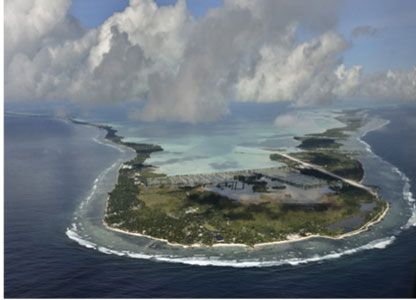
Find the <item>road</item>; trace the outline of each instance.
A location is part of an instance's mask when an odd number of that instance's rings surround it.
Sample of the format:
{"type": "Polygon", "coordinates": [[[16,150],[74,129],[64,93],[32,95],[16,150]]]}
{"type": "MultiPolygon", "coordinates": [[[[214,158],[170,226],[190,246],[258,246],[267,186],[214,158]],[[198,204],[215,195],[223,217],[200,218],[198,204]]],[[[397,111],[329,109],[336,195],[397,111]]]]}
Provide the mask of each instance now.
{"type": "Polygon", "coordinates": [[[336,174],[326,170],[320,166],[314,164],[308,163],[289,155],[281,152],[275,151],[273,152],[285,158],[293,161],[301,165],[305,168],[308,168],[316,170],[322,173],[342,181],[352,186],[363,189],[375,196],[377,196],[377,193],[371,188],[353,180],[345,178],[336,174]]]}

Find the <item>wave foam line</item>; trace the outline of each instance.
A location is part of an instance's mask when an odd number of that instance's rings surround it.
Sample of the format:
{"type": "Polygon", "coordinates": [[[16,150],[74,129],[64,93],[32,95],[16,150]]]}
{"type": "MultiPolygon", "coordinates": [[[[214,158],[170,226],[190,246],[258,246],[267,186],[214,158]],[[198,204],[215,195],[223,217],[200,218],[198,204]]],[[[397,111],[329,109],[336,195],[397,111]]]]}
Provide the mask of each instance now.
{"type": "Polygon", "coordinates": [[[113,143],[104,141],[98,138],[93,138],[93,141],[98,144],[106,146],[117,149],[119,152],[123,153],[127,152],[125,151],[127,150],[122,147],[114,144],[113,143]]]}
{"type": "Polygon", "coordinates": [[[386,121],[379,125],[369,129],[365,131],[358,137],[357,138],[358,141],[364,145],[366,151],[376,156],[378,156],[372,151],[372,147],[366,142],[363,139],[368,133],[378,130],[390,124],[390,120],[384,120],[386,121]]]}
{"type": "Polygon", "coordinates": [[[79,206],[78,210],[82,209],[86,203],[87,203],[91,200],[95,193],[98,187],[98,184],[105,175],[113,168],[117,165],[118,161],[114,163],[109,167],[100,173],[95,179],[92,187],[90,192],[86,198],[79,206]]]}
{"type": "Polygon", "coordinates": [[[286,265],[290,265],[295,266],[308,263],[336,259],[346,255],[354,254],[362,251],[374,249],[384,249],[395,241],[395,237],[393,236],[375,240],[365,245],[347,250],[342,252],[336,252],[324,255],[317,255],[307,258],[293,258],[274,261],[237,260],[227,260],[211,259],[208,257],[177,257],[171,256],[153,255],[128,251],[119,251],[96,245],[95,243],[85,240],[71,229],[67,229],[66,235],[71,239],[75,241],[82,246],[100,251],[102,253],[110,255],[124,256],[137,259],[148,259],[163,262],[188,264],[186,265],[205,266],[232,267],[238,268],[261,267],[268,267],[286,265]]]}
{"type": "Polygon", "coordinates": [[[412,214],[405,225],[400,228],[403,229],[407,229],[411,227],[415,227],[416,225],[416,200],[413,194],[410,190],[411,188],[410,179],[407,177],[408,176],[401,171],[396,167],[394,166],[390,169],[394,172],[400,175],[400,176],[404,182],[403,192],[403,197],[408,203],[410,207],[412,214]]]}
{"type": "MultiPolygon", "coordinates": [[[[404,182],[403,191],[403,198],[409,203],[410,209],[412,214],[405,225],[400,227],[403,230],[412,227],[416,226],[416,206],[415,199],[410,189],[411,188],[410,179],[401,171],[395,166],[392,166],[391,170],[399,175],[404,182]]],[[[377,155],[372,151],[372,147],[366,142],[363,139],[369,132],[377,130],[382,128],[390,124],[390,120],[387,120],[378,126],[369,129],[365,131],[362,135],[357,138],[359,142],[363,144],[367,152],[368,152],[375,156],[384,161],[382,158],[377,155]]]]}
{"type": "Polygon", "coordinates": [[[407,223],[403,227],[402,225],[402,229],[408,229],[408,228],[416,226],[416,201],[414,197],[412,192],[410,190],[411,186],[410,183],[410,179],[402,172],[398,169],[396,167],[396,169],[401,176],[405,182],[403,189],[403,196],[408,202],[411,208],[412,214],[409,219],[407,223]]]}
{"type": "Polygon", "coordinates": [[[66,232],[67,237],[72,240],[76,241],[78,244],[87,248],[93,249],[97,249],[97,245],[95,243],[88,241],[84,239],[74,231],[78,228],[77,227],[76,224],[72,224],[72,228],[68,228],[66,232]]]}
{"type": "MultiPolygon", "coordinates": [[[[201,266],[216,266],[241,268],[254,267],[264,267],[286,265],[290,265],[295,266],[301,264],[305,264],[313,262],[336,259],[346,255],[351,255],[362,251],[374,249],[384,249],[395,241],[395,236],[383,238],[372,241],[365,245],[340,252],[334,252],[320,256],[316,255],[308,258],[293,258],[274,261],[232,260],[225,260],[211,259],[208,257],[178,257],[146,254],[127,251],[119,251],[100,246],[90,241],[83,239],[80,235],[76,233],[77,227],[75,223],[71,227],[67,229],[66,234],[70,239],[75,241],[80,245],[91,249],[95,249],[105,254],[121,256],[125,256],[138,259],[149,259],[164,262],[170,262],[201,266]]],[[[400,174],[405,181],[405,185],[403,194],[409,202],[416,202],[410,190],[410,181],[397,167],[393,167],[394,171],[400,174]]],[[[367,131],[362,136],[358,138],[366,147],[367,151],[373,153],[370,145],[361,139],[369,132],[380,128],[388,124],[391,121],[386,121],[385,123],[367,131]]],[[[94,187],[99,181],[110,169],[116,165],[116,162],[97,177],[92,192],[95,192],[94,187]]],[[[414,204],[413,214],[411,218],[414,226],[416,222],[416,208],[414,204]]]]}
{"type": "MultiPolygon", "coordinates": [[[[361,138],[365,137],[367,134],[373,131],[379,130],[380,129],[388,125],[392,121],[388,120],[384,120],[385,121],[377,126],[370,128],[367,130],[365,130],[361,136],[361,138]]],[[[384,119],[380,119],[382,120],[384,119]]]]}
{"type": "Polygon", "coordinates": [[[88,202],[90,202],[97,190],[98,186],[100,182],[109,171],[115,167],[116,167],[116,165],[121,163],[121,160],[118,160],[115,162],[110,166],[101,172],[95,179],[92,187],[89,194],[88,195],[85,199],[85,200],[81,202],[78,208],[75,212],[74,215],[74,220],[75,222],[78,218],[79,213],[84,207],[88,202]]]}

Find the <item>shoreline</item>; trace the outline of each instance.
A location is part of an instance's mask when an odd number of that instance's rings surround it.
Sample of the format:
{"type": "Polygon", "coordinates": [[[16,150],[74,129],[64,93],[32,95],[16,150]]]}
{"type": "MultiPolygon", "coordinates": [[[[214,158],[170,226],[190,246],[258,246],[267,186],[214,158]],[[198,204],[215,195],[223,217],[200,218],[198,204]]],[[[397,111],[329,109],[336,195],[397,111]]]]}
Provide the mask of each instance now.
{"type": "Polygon", "coordinates": [[[216,243],[211,245],[207,245],[198,243],[188,245],[184,244],[174,243],[168,241],[168,240],[147,235],[136,232],[133,232],[113,227],[107,224],[104,219],[102,220],[103,226],[109,230],[120,233],[132,236],[143,237],[156,241],[164,242],[166,244],[171,246],[180,247],[185,249],[190,248],[205,248],[228,247],[239,247],[253,249],[273,245],[293,243],[310,239],[315,238],[320,238],[334,240],[340,240],[352,236],[356,235],[369,230],[371,226],[372,226],[380,222],[384,218],[388,211],[390,207],[389,203],[386,202],[387,205],[383,212],[374,219],[365,224],[361,227],[352,231],[336,236],[329,236],[325,235],[313,234],[305,236],[300,236],[296,234],[291,235],[295,238],[291,238],[284,240],[261,243],[250,245],[239,243],[216,243]]]}
{"type": "MultiPolygon", "coordinates": [[[[117,228],[111,226],[105,222],[105,217],[107,213],[107,207],[109,198],[106,199],[106,207],[104,215],[102,219],[102,223],[105,228],[112,231],[132,236],[143,237],[153,240],[163,242],[168,245],[176,247],[187,248],[205,248],[228,247],[239,247],[253,249],[272,245],[293,243],[314,238],[321,238],[334,240],[338,240],[353,236],[369,230],[370,227],[380,222],[386,215],[390,207],[389,203],[385,200],[386,206],[384,210],[374,218],[357,229],[335,236],[312,234],[305,236],[299,236],[297,233],[289,234],[287,239],[283,240],[260,243],[252,245],[249,245],[241,243],[216,243],[209,245],[199,243],[189,244],[191,245],[169,242],[167,239],[159,238],[148,235],[117,228]]],[[[103,129],[108,133],[114,129],[112,126],[95,124],[74,119],[70,119],[71,122],[86,125],[93,126],[99,129],[103,129]]],[[[121,148],[127,148],[134,151],[133,148],[126,145],[122,142],[116,142],[104,136],[102,139],[107,142],[121,148]]],[[[367,130],[361,135],[357,137],[361,142],[364,136],[370,132],[381,128],[389,124],[389,119],[384,123],[373,128],[367,130]]],[[[120,167],[124,164],[122,163],[120,167]]]]}

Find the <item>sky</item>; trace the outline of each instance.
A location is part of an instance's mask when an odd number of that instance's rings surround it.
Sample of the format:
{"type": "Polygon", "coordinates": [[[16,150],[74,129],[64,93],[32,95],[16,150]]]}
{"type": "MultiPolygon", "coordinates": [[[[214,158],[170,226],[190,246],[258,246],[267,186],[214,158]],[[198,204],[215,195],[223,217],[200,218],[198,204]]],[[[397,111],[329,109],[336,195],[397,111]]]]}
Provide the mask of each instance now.
{"type": "MultiPolygon", "coordinates": [[[[128,0],[73,0],[70,9],[69,13],[79,19],[83,25],[90,28],[98,26],[114,13],[124,10],[128,6],[129,2],[128,0]]],[[[205,15],[209,9],[215,8],[223,6],[223,0],[187,0],[186,3],[193,16],[197,17],[201,17],[205,15]]],[[[157,0],[156,3],[160,6],[172,5],[176,3],[176,0],[157,0]]]]}
{"type": "Polygon", "coordinates": [[[354,28],[363,24],[369,25],[377,29],[376,33],[370,38],[365,38],[361,37],[356,39],[353,46],[345,53],[344,57],[346,64],[350,65],[355,64],[364,64],[367,72],[381,71],[394,68],[408,68],[409,66],[416,65],[416,57],[415,53],[416,45],[416,3],[413,1],[392,1],[384,0],[378,1],[370,0],[366,1],[350,0],[343,3],[339,25],[339,29],[343,34],[348,35],[354,28]]]}
{"type": "Polygon", "coordinates": [[[5,101],[38,101],[59,100],[82,104],[95,105],[130,102],[134,104],[128,117],[145,121],[171,120],[194,123],[228,117],[230,106],[236,103],[286,103],[294,108],[335,104],[339,101],[373,101],[380,104],[416,101],[416,2],[409,0],[390,1],[384,0],[350,1],[316,0],[204,0],[62,0],[48,1],[5,0],[5,101]]]}
{"type": "MultiPolygon", "coordinates": [[[[386,69],[399,67],[404,68],[410,65],[416,65],[416,57],[415,53],[416,45],[416,6],[413,0],[402,1],[380,0],[352,0],[343,2],[340,12],[340,21],[338,27],[339,31],[348,36],[355,27],[366,24],[378,29],[376,34],[368,38],[357,38],[354,42],[354,46],[347,50],[344,55],[345,65],[364,64],[368,72],[382,71],[386,69]],[[396,46],[400,43],[400,47],[396,46]]],[[[73,0],[69,13],[78,18],[84,26],[91,28],[99,25],[115,12],[123,11],[128,5],[128,0],[73,0]]],[[[187,0],[187,5],[193,16],[197,18],[203,17],[210,9],[223,6],[223,0],[187,0]]],[[[177,0],[157,0],[156,3],[161,6],[174,4],[177,0]]]]}

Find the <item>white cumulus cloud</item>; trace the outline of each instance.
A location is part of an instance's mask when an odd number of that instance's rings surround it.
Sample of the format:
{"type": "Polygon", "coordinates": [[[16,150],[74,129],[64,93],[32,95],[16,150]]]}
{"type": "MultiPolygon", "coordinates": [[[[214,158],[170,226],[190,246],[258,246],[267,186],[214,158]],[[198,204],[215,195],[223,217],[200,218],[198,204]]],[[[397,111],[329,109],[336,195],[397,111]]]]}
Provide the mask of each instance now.
{"type": "MultiPolygon", "coordinates": [[[[95,29],[84,29],[76,19],[67,14],[71,0],[5,0],[5,101],[22,100],[66,100],[82,102],[106,102],[129,101],[137,102],[137,108],[129,115],[144,120],[176,120],[188,122],[213,121],[227,114],[230,101],[276,102],[285,101],[297,106],[308,106],[333,101],[338,98],[361,97],[389,100],[415,100],[415,70],[394,70],[384,73],[364,75],[361,66],[346,67],[341,56],[352,45],[336,31],[339,4],[335,1],[324,0],[314,1],[263,0],[259,1],[237,0],[225,0],[223,7],[210,10],[206,16],[195,20],[187,8],[185,0],[180,0],[174,5],[160,7],[152,0],[132,0],[124,11],[115,13],[95,29]],[[311,38],[300,41],[297,35],[300,30],[307,30],[311,38]]],[[[369,28],[360,28],[360,33],[369,28]]]]}

